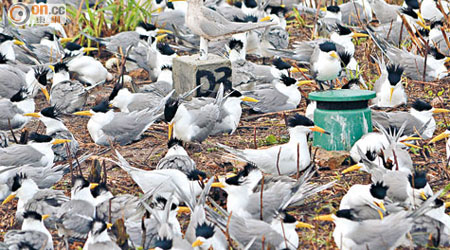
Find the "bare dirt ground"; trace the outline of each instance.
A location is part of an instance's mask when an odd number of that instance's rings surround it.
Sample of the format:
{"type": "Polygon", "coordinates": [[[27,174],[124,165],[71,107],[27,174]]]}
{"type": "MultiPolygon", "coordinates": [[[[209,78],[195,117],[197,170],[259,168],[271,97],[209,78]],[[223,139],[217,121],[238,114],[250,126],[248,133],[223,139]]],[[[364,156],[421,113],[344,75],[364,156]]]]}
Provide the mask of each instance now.
{"type": "MultiPolygon", "coordinates": [[[[283,113],[251,119],[247,119],[251,116],[248,112],[244,112],[240,126],[234,135],[210,137],[199,146],[195,145],[188,145],[187,151],[197,164],[198,168],[204,171],[210,176],[236,171],[235,167],[222,157],[225,153],[216,147],[217,142],[238,148],[254,148],[255,140],[259,147],[282,143],[288,140],[288,133],[285,127],[284,117],[283,113]]],[[[354,173],[343,175],[339,173],[347,166],[338,166],[334,168],[319,163],[322,159],[316,158],[318,173],[311,181],[323,184],[333,180],[338,180],[335,186],[322,192],[317,196],[307,201],[304,205],[291,211],[298,219],[315,225],[315,229],[311,230],[304,229],[298,231],[300,239],[300,249],[336,249],[332,236],[333,228],[332,223],[315,222],[311,219],[317,215],[336,211],[342,197],[352,184],[367,184],[371,182],[368,174],[354,173]]],[[[156,123],[144,134],[144,138],[138,142],[125,146],[114,146],[133,166],[149,170],[153,169],[167,151],[167,125],[163,123],[156,123]]],[[[437,190],[449,183],[450,169],[446,166],[445,151],[445,141],[441,141],[434,146],[429,147],[431,152],[427,158],[423,158],[423,153],[411,154],[416,164],[428,170],[428,178],[433,190],[437,190]]],[[[437,82],[427,83],[411,81],[405,86],[411,102],[416,98],[421,98],[432,103],[433,107],[450,108],[449,102],[450,94],[450,79],[437,82]]],[[[111,151],[98,155],[105,148],[94,144],[90,137],[86,127],[88,118],[72,116],[65,116],[63,120],[80,144],[80,151],[78,155],[89,152],[106,158],[112,158],[111,151]]],[[[108,171],[108,185],[114,194],[130,193],[135,194],[141,193],[137,186],[125,172],[110,163],[106,163],[108,171]]],[[[369,41],[365,40],[360,42],[357,49],[359,62],[364,68],[364,78],[368,81],[376,79],[378,75],[373,65],[368,59],[370,55],[375,53],[374,45],[369,41]]],[[[0,206],[0,238],[10,229],[17,228],[14,224],[14,217],[17,201],[0,206]]],[[[92,107],[96,101],[108,96],[112,89],[113,83],[109,83],[94,90],[88,102],[87,108],[92,107]]],[[[303,40],[310,36],[312,29],[306,28],[291,27],[290,32],[293,40],[303,40]]],[[[446,114],[435,116],[438,125],[435,135],[443,131],[449,123],[450,117],[446,114]]],[[[70,190],[70,175],[66,175],[54,188],[66,190],[68,195],[70,190]]],[[[44,132],[44,126],[35,121],[26,126],[26,130],[44,132]]],[[[40,93],[37,99],[37,111],[48,105],[40,93]]],[[[61,238],[53,232],[56,249],[62,249],[61,238]]],[[[86,176],[93,160],[89,160],[81,166],[86,176]]],[[[299,107],[299,113],[304,113],[307,104],[303,99],[299,107]]],[[[308,93],[312,91],[311,87],[302,87],[304,92],[308,93]]],[[[186,216],[182,216],[181,220],[184,225],[188,222],[186,216]]],[[[70,248],[75,249],[81,245],[74,245],[70,248]]]]}

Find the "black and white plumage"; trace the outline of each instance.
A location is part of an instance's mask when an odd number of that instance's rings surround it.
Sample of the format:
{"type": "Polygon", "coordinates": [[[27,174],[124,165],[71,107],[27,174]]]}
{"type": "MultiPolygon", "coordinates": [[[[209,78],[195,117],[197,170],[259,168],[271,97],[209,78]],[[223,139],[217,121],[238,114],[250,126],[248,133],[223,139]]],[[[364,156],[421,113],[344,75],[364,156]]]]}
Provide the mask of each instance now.
{"type": "Polygon", "coordinates": [[[90,116],[87,126],[90,135],[93,141],[97,144],[106,146],[110,145],[110,141],[118,143],[121,145],[126,145],[131,143],[140,139],[143,133],[162,115],[161,110],[164,104],[174,91],[162,99],[158,106],[153,108],[149,108],[139,111],[135,111],[130,113],[114,112],[109,106],[109,102],[106,100],[95,106],[90,110],[86,111],[81,111],[73,113],[76,115],[90,116]]]}
{"type": "Polygon", "coordinates": [[[8,147],[9,148],[0,149],[0,166],[17,166],[30,165],[38,167],[49,167],[53,165],[54,159],[54,154],[52,150],[53,145],[65,143],[71,141],[64,139],[53,139],[52,137],[35,133],[30,134],[30,140],[33,140],[29,144],[23,145],[19,144],[8,147]]]}
{"type": "Polygon", "coordinates": [[[53,250],[53,242],[51,234],[45,226],[43,220],[49,216],[47,215],[41,215],[35,212],[31,211],[26,211],[24,214],[24,221],[22,225],[21,230],[11,230],[7,232],[4,236],[4,243],[9,247],[6,249],[34,249],[53,250]]]}
{"type": "Polygon", "coordinates": [[[31,69],[26,73],[22,72],[19,68],[9,65],[0,65],[0,97],[6,98],[10,99],[22,89],[25,89],[27,93],[34,97],[37,93],[38,89],[41,89],[48,100],[49,99],[49,95],[45,87],[47,84],[47,73],[51,70],[42,65],[36,66],[31,69]]]}
{"type": "Polygon", "coordinates": [[[251,107],[255,112],[264,113],[275,112],[294,109],[298,106],[301,100],[302,95],[298,89],[298,87],[311,81],[297,81],[296,79],[289,77],[283,74],[280,79],[277,79],[272,82],[272,84],[264,85],[256,87],[255,90],[249,91],[244,91],[242,94],[249,97],[259,101],[257,102],[246,102],[245,104],[251,107]]]}
{"type": "Polygon", "coordinates": [[[35,103],[33,98],[29,97],[25,89],[21,89],[9,99],[5,98],[0,98],[0,110],[3,110],[0,114],[0,130],[6,131],[12,129],[14,130],[23,128],[30,119],[30,118],[24,116],[25,113],[34,112],[35,108],[35,103]]]}
{"type": "Polygon", "coordinates": [[[157,163],[156,169],[177,169],[187,174],[195,170],[196,168],[196,164],[189,156],[185,149],[183,148],[182,141],[175,139],[170,139],[168,143],[168,151],[164,157],[157,163]]]}
{"type": "Polygon", "coordinates": [[[433,117],[433,114],[438,113],[446,113],[450,111],[446,109],[437,108],[433,108],[430,104],[422,100],[418,99],[411,106],[410,112],[378,112],[372,111],[372,119],[385,128],[394,127],[398,129],[407,121],[407,124],[404,130],[403,135],[413,135],[425,125],[427,126],[421,135],[424,139],[430,139],[433,135],[436,128],[436,123],[433,117]]]}
{"type": "Polygon", "coordinates": [[[107,229],[111,227],[111,224],[107,224],[102,220],[94,219],[91,224],[91,229],[88,236],[83,248],[85,250],[118,250],[122,249],[109,237],[107,229]]]}
{"type": "Polygon", "coordinates": [[[407,98],[408,98],[402,83],[402,75],[404,70],[400,65],[391,64],[386,66],[383,59],[377,62],[381,71],[381,75],[374,84],[374,91],[378,93],[376,97],[373,101],[373,104],[379,107],[395,107],[401,105],[407,104],[407,98]]]}
{"type": "Polygon", "coordinates": [[[288,120],[288,128],[290,136],[290,139],[288,143],[271,147],[264,149],[244,149],[246,150],[235,149],[221,144],[217,144],[233,155],[249,162],[252,162],[265,173],[286,175],[295,173],[297,170],[297,156],[299,153],[299,167],[300,171],[308,167],[311,160],[309,150],[307,143],[307,134],[313,131],[324,133],[328,133],[324,130],[314,125],[312,121],[301,115],[297,114],[288,120]],[[272,160],[279,158],[277,165],[277,160],[272,160]],[[297,152],[297,146],[299,149],[297,152]]]}
{"type": "Polygon", "coordinates": [[[47,135],[55,139],[60,139],[71,140],[63,144],[57,144],[52,146],[52,149],[55,155],[54,161],[63,161],[68,159],[66,145],[68,146],[71,156],[75,157],[77,153],[79,148],[79,144],[73,135],[69,130],[63,123],[60,117],[61,113],[59,109],[54,106],[49,107],[45,108],[38,113],[29,113],[24,115],[38,118],[39,120],[43,122],[46,127],[46,135],[47,135]]]}
{"type": "Polygon", "coordinates": [[[223,104],[224,98],[224,88],[222,83],[217,91],[216,98],[213,102],[200,107],[196,106],[192,107],[187,103],[183,103],[182,100],[176,99],[168,99],[165,104],[164,115],[164,119],[169,125],[169,139],[172,138],[172,132],[173,134],[173,138],[179,139],[185,142],[202,142],[212,133],[220,114],[220,109],[223,104]]]}
{"type": "Polygon", "coordinates": [[[33,211],[42,214],[50,215],[48,219],[44,221],[47,228],[55,229],[56,215],[58,210],[61,206],[70,199],[64,195],[63,191],[51,189],[40,189],[34,181],[34,180],[27,178],[26,174],[21,174],[16,175],[13,179],[13,183],[11,188],[12,194],[5,199],[2,204],[4,204],[17,197],[19,200],[16,212],[16,219],[20,224],[24,218],[24,213],[27,211],[33,211]]]}

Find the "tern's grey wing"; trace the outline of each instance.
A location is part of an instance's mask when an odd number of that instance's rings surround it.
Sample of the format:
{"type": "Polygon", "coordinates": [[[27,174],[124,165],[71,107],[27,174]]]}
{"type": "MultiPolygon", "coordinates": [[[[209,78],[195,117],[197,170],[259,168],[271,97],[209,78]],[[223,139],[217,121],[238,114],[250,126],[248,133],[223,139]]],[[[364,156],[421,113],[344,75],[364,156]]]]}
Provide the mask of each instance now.
{"type": "MultiPolygon", "coordinates": [[[[414,80],[423,80],[424,58],[420,56],[411,53],[394,47],[389,47],[387,51],[389,57],[392,62],[399,64],[404,68],[404,72],[407,77],[414,80]]],[[[432,81],[431,77],[427,75],[426,77],[426,81],[432,81]]],[[[429,72],[429,70],[426,71],[429,72]]]]}
{"type": "Polygon", "coordinates": [[[206,139],[210,134],[214,128],[216,122],[219,117],[220,111],[218,106],[214,104],[209,104],[199,109],[189,110],[191,116],[195,118],[193,126],[197,127],[197,134],[190,139],[193,141],[198,141],[200,142],[206,139]]]}
{"type": "Polygon", "coordinates": [[[267,28],[268,30],[265,34],[263,38],[264,39],[265,39],[270,43],[273,48],[278,49],[285,49],[288,47],[289,43],[289,34],[286,30],[279,26],[273,26],[267,28]]]}
{"type": "MultiPolygon", "coordinates": [[[[282,190],[281,189],[268,191],[263,192],[263,212],[262,217],[265,222],[269,223],[277,216],[279,212],[280,205],[285,203],[290,197],[291,193],[289,189],[282,190]]],[[[253,217],[253,219],[259,220],[261,213],[261,193],[254,193],[248,197],[248,204],[246,209],[253,217]]]]}
{"type": "Polygon", "coordinates": [[[139,111],[150,108],[150,109],[156,107],[164,96],[156,95],[152,93],[137,93],[139,94],[135,94],[132,102],[127,105],[129,112],[138,111],[139,111]]]}
{"type": "MultiPolygon", "coordinates": [[[[35,211],[43,215],[45,214],[50,216],[44,222],[47,228],[55,228],[55,224],[57,220],[56,216],[60,207],[65,203],[69,201],[69,198],[60,190],[45,189],[37,192],[30,201],[27,202],[24,207],[24,211],[35,211]]],[[[15,217],[20,217],[20,221],[23,219],[22,214],[15,217]]]]}
{"type": "Polygon", "coordinates": [[[392,21],[396,21],[398,16],[397,12],[399,11],[401,7],[400,6],[387,4],[384,0],[373,0],[371,6],[374,13],[377,18],[378,21],[379,19],[380,24],[390,23],[392,21]]]}
{"type": "Polygon", "coordinates": [[[25,75],[22,71],[18,70],[13,67],[9,65],[4,65],[0,67],[0,99],[1,97],[9,99],[14,95],[23,87],[25,87],[25,75]]]}
{"type": "Polygon", "coordinates": [[[394,127],[398,129],[402,126],[405,121],[407,121],[407,124],[404,130],[403,135],[411,135],[415,134],[415,130],[421,130],[423,123],[408,112],[382,112],[372,111],[372,119],[381,125],[386,128],[394,127]]]}
{"type": "Polygon", "coordinates": [[[70,200],[62,205],[58,212],[57,217],[59,221],[58,224],[58,230],[63,232],[68,235],[75,238],[85,238],[89,232],[91,227],[91,223],[93,219],[95,210],[93,206],[89,202],[82,200],[70,200]]]}
{"type": "Polygon", "coordinates": [[[406,201],[409,197],[407,191],[408,186],[410,185],[408,179],[408,174],[404,172],[396,171],[390,171],[384,175],[383,176],[383,183],[389,187],[387,191],[387,198],[391,200],[393,202],[398,202],[402,203],[406,201]]]}
{"type": "Polygon", "coordinates": [[[367,17],[363,7],[358,3],[351,1],[348,2],[340,5],[339,6],[341,11],[342,17],[341,16],[342,23],[347,24],[345,25],[355,26],[359,25],[359,21],[363,23],[367,23],[368,21],[368,17],[367,17]],[[359,16],[359,20],[358,19],[359,16]]]}
{"type": "Polygon", "coordinates": [[[130,50],[129,55],[128,57],[130,61],[134,61],[141,68],[142,68],[148,72],[151,72],[151,68],[157,67],[156,66],[156,64],[152,61],[148,59],[152,57],[152,54],[156,54],[157,53],[148,46],[137,46],[130,50]]]}
{"type": "Polygon", "coordinates": [[[96,207],[96,217],[102,220],[107,221],[109,216],[109,212],[111,209],[111,222],[114,223],[118,219],[123,218],[126,220],[132,218],[142,218],[144,211],[138,209],[139,202],[139,198],[132,195],[126,194],[116,196],[111,199],[111,207],[110,205],[110,201],[108,200],[101,203],[96,207]]]}
{"type": "Polygon", "coordinates": [[[293,45],[296,54],[295,59],[302,62],[310,62],[315,49],[316,49],[317,45],[323,41],[327,41],[324,39],[317,39],[319,40],[297,42],[293,45]]]}
{"type": "Polygon", "coordinates": [[[171,156],[165,157],[159,161],[157,166],[156,169],[177,169],[185,173],[188,173],[196,169],[196,165],[194,161],[188,156],[182,155],[173,155],[171,156]]]}
{"type": "Polygon", "coordinates": [[[45,64],[48,63],[53,63],[57,62],[61,59],[62,59],[64,55],[59,54],[57,50],[52,49],[45,45],[40,44],[36,44],[35,46],[34,44],[34,48],[32,51],[41,62],[45,64]]]}
{"type": "Polygon", "coordinates": [[[254,250],[258,249],[262,249],[263,244],[262,239],[264,235],[264,243],[266,247],[275,248],[279,247],[282,242],[284,242],[283,236],[271,229],[270,225],[262,221],[250,219],[244,219],[235,215],[231,215],[229,230],[231,237],[235,238],[240,244],[247,245],[255,236],[256,239],[250,249],[254,250]]]}
{"type": "Polygon", "coordinates": [[[0,99],[0,110],[3,112],[0,112],[0,130],[9,130],[10,128],[15,129],[22,127],[24,125],[24,121],[22,121],[27,119],[24,116],[23,120],[15,119],[13,118],[17,115],[23,114],[23,112],[15,105],[8,99],[0,99]]]}
{"type": "Polygon", "coordinates": [[[162,97],[163,97],[170,93],[173,89],[172,85],[170,82],[162,81],[157,81],[157,82],[141,86],[140,87],[138,91],[140,93],[152,93],[157,96],[162,97]]]}
{"type": "MultiPolygon", "coordinates": [[[[445,230],[445,225],[438,220],[435,219],[426,215],[420,216],[414,219],[414,223],[410,232],[412,238],[414,243],[419,246],[427,246],[430,242],[430,235],[432,235],[435,242],[436,240],[437,245],[441,247],[448,247],[450,243],[450,238],[448,230],[445,230]]],[[[449,216],[444,214],[443,216],[449,216]]]]}
{"type": "Polygon", "coordinates": [[[37,231],[33,231],[11,230],[6,233],[4,237],[4,242],[8,245],[8,249],[14,249],[12,250],[18,249],[16,250],[24,249],[23,246],[28,246],[32,249],[43,249],[47,250],[46,245],[49,240],[47,235],[41,232],[37,231]]]}
{"type": "Polygon", "coordinates": [[[104,242],[88,243],[82,248],[87,249],[104,250],[121,250],[121,249],[115,242],[111,241],[106,241],[104,242]]]}
{"type": "MultiPolygon", "coordinates": [[[[442,35],[441,35],[438,37],[433,39],[433,43],[434,41],[436,43],[436,47],[440,50],[439,51],[445,55],[449,55],[450,53],[450,49],[445,40],[444,36],[442,35]]],[[[447,37],[450,37],[450,33],[448,32],[446,32],[447,37]]]]}
{"type": "Polygon", "coordinates": [[[234,6],[228,5],[224,4],[226,5],[221,5],[220,7],[216,8],[216,11],[227,19],[227,20],[232,21],[236,18],[243,20],[246,16],[246,15],[241,9],[234,6]]]}
{"type": "MultiPolygon", "coordinates": [[[[278,185],[278,183],[282,183],[286,185],[287,187],[290,186],[294,185],[296,182],[296,180],[288,176],[282,176],[284,175],[279,176],[273,175],[269,175],[271,176],[265,176],[264,181],[264,191],[271,189],[276,185],[278,185]]],[[[262,180],[260,180],[257,185],[256,185],[252,191],[255,193],[259,193],[261,190],[262,184],[262,180]]]]}
{"type": "Polygon", "coordinates": [[[144,219],[144,223],[146,231],[145,244],[142,244],[144,237],[142,237],[143,230],[142,229],[142,224],[141,220],[126,220],[125,222],[126,232],[129,236],[129,241],[131,241],[134,247],[139,247],[143,246],[143,249],[147,249],[151,248],[156,240],[158,233],[159,224],[153,216],[151,219],[144,219]]]}
{"type": "Polygon", "coordinates": [[[33,27],[28,27],[24,29],[19,29],[17,30],[23,40],[28,44],[38,44],[40,43],[42,38],[44,37],[45,33],[49,33],[53,34],[55,31],[54,27],[48,26],[31,26],[33,27]]]}
{"type": "Polygon", "coordinates": [[[182,31],[186,31],[185,24],[185,14],[183,11],[179,10],[175,10],[173,11],[167,11],[159,13],[157,17],[153,18],[152,19],[151,21],[156,24],[160,27],[164,27],[164,29],[167,29],[173,31],[173,25],[174,25],[178,28],[184,30],[182,31]]]}
{"type": "Polygon", "coordinates": [[[253,91],[243,92],[244,95],[255,98],[260,101],[256,103],[249,103],[245,102],[245,104],[251,107],[254,111],[263,113],[274,112],[292,109],[296,108],[296,107],[287,103],[288,97],[281,93],[277,90],[273,88],[266,89],[261,89],[253,91]]]}
{"type": "Polygon", "coordinates": [[[119,48],[119,46],[122,50],[122,54],[126,52],[128,47],[132,45],[134,47],[136,47],[139,43],[139,33],[138,33],[134,31],[125,31],[127,32],[122,32],[115,35],[110,38],[109,42],[106,46],[107,50],[108,50],[114,53],[120,53],[119,48]]]}
{"type": "Polygon", "coordinates": [[[18,146],[9,147],[4,149],[0,149],[0,166],[21,166],[27,164],[37,166],[41,166],[40,160],[44,155],[30,146],[28,145],[16,145],[18,146]]]}
{"type": "Polygon", "coordinates": [[[323,19],[319,19],[317,23],[317,31],[319,35],[320,36],[324,37],[328,37],[330,33],[334,30],[337,24],[342,24],[339,19],[335,18],[321,18],[323,19]]]}
{"type": "MultiPolygon", "coordinates": [[[[380,214],[379,216],[378,210],[374,209],[374,208],[367,205],[363,205],[365,206],[352,206],[351,209],[353,209],[355,219],[360,220],[367,220],[371,219],[376,220],[380,219],[380,214]]],[[[385,216],[384,212],[383,215],[385,216]]]]}
{"type": "Polygon", "coordinates": [[[257,79],[254,73],[254,71],[255,67],[254,67],[253,63],[249,62],[246,60],[240,60],[232,62],[232,83],[234,88],[239,87],[242,85],[251,83],[256,81],[257,79]]]}
{"type": "Polygon", "coordinates": [[[200,11],[203,18],[201,20],[199,24],[197,24],[204,34],[211,39],[218,38],[225,36],[230,36],[234,34],[240,33],[255,29],[261,28],[272,25],[271,23],[238,23],[230,22],[217,12],[206,7],[201,7],[200,11]]]}
{"type": "Polygon", "coordinates": [[[88,94],[84,87],[80,82],[76,81],[72,81],[68,80],[69,81],[64,81],[53,85],[50,91],[50,104],[57,107],[61,112],[66,113],[71,113],[82,110],[87,100],[88,94]]]}
{"type": "Polygon", "coordinates": [[[214,103],[215,99],[210,97],[197,97],[199,98],[194,98],[191,100],[185,103],[184,102],[185,107],[189,110],[194,110],[199,109],[206,105],[214,103]]]}
{"type": "Polygon", "coordinates": [[[128,113],[124,113],[120,112],[116,113],[110,123],[102,127],[102,129],[106,136],[108,136],[121,145],[125,145],[130,143],[135,140],[138,140],[141,134],[157,119],[162,115],[160,114],[154,114],[150,109],[145,109],[145,110],[128,113]]]}
{"type": "Polygon", "coordinates": [[[396,247],[399,240],[402,237],[408,232],[412,225],[411,220],[406,218],[406,212],[399,212],[399,213],[387,216],[382,220],[368,220],[361,222],[358,226],[353,232],[348,235],[358,246],[351,249],[392,249],[396,247]]]}

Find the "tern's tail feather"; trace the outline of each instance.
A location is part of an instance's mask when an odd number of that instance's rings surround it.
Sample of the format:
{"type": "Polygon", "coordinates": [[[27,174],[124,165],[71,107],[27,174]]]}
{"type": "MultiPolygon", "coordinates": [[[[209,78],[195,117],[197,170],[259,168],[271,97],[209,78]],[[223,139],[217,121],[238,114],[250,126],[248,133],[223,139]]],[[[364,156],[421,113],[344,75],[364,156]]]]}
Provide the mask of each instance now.
{"type": "Polygon", "coordinates": [[[106,40],[102,38],[94,37],[83,32],[80,32],[81,34],[89,39],[94,41],[102,45],[106,45],[107,43],[107,41],[106,40]]]}
{"type": "Polygon", "coordinates": [[[220,107],[222,105],[224,98],[224,87],[222,83],[221,83],[218,90],[216,95],[215,104],[220,107]]]}
{"type": "Polygon", "coordinates": [[[223,149],[229,153],[235,156],[240,160],[246,161],[247,162],[251,162],[246,156],[242,150],[236,149],[233,148],[219,143],[217,143],[217,146],[223,149]]]}
{"type": "Polygon", "coordinates": [[[115,150],[117,158],[119,161],[120,162],[116,162],[111,160],[109,160],[115,163],[121,168],[129,174],[131,175],[133,171],[134,172],[139,172],[143,171],[143,170],[133,167],[128,163],[125,159],[118,151],[119,150],[115,150]]]}

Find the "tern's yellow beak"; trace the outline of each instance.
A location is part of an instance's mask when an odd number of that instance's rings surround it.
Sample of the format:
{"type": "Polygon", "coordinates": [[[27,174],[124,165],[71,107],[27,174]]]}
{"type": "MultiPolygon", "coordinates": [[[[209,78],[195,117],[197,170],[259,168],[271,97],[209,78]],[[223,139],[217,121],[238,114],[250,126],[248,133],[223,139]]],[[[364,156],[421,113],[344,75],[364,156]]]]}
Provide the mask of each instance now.
{"type": "Polygon", "coordinates": [[[66,143],[71,142],[71,140],[67,139],[56,139],[51,143],[54,145],[66,143]]]}
{"type": "Polygon", "coordinates": [[[315,126],[309,129],[312,131],[313,131],[321,133],[330,134],[330,133],[324,130],[324,129],[317,126],[315,126]]]}
{"type": "Polygon", "coordinates": [[[449,133],[446,131],[438,135],[431,140],[430,140],[428,144],[430,144],[441,140],[449,137],[450,135],[450,133],[449,133]]]}
{"type": "Polygon", "coordinates": [[[305,68],[294,67],[289,70],[291,73],[305,72],[308,72],[309,70],[305,68]]]}
{"type": "Polygon", "coordinates": [[[450,62],[450,57],[446,57],[445,62],[447,62],[445,63],[450,62]]]}
{"type": "Polygon", "coordinates": [[[97,48],[89,47],[87,48],[83,48],[83,52],[87,53],[92,51],[96,51],[99,49],[97,48]]]}
{"type": "Polygon", "coordinates": [[[394,88],[392,86],[390,89],[390,93],[389,102],[393,101],[392,100],[393,92],[394,92],[394,88]]]}
{"type": "Polygon", "coordinates": [[[45,214],[41,216],[43,221],[44,220],[45,220],[51,216],[49,214],[45,214]]]}
{"type": "Polygon", "coordinates": [[[16,39],[14,39],[13,43],[16,45],[20,45],[18,46],[23,45],[25,44],[25,43],[16,39]]]}
{"type": "Polygon", "coordinates": [[[334,221],[333,216],[332,214],[328,214],[330,215],[325,215],[317,216],[313,218],[314,220],[325,221],[334,221]]]}
{"type": "Polygon", "coordinates": [[[299,80],[301,81],[297,81],[296,85],[299,87],[306,84],[314,83],[314,80],[299,80]]]}
{"type": "Polygon", "coordinates": [[[383,217],[383,212],[379,210],[377,210],[377,211],[379,215],[381,220],[383,220],[384,216],[383,217]]]}
{"type": "Polygon", "coordinates": [[[106,225],[107,229],[111,229],[111,228],[113,225],[114,224],[108,223],[106,225]]]}
{"type": "Polygon", "coordinates": [[[445,202],[445,208],[449,208],[450,206],[450,202],[445,202]]]}
{"type": "Polygon", "coordinates": [[[67,37],[69,38],[61,38],[59,39],[60,43],[64,43],[72,41],[74,39],[71,37],[67,37]]]}
{"type": "Polygon", "coordinates": [[[196,241],[192,243],[192,247],[197,247],[202,245],[203,243],[201,240],[197,239],[196,241]]]}
{"type": "Polygon", "coordinates": [[[39,118],[41,117],[39,113],[26,113],[22,115],[25,116],[39,118]]]}
{"type": "Polygon", "coordinates": [[[215,182],[211,184],[211,187],[221,188],[225,188],[225,185],[221,182],[215,182]]]}
{"type": "Polygon", "coordinates": [[[164,11],[164,8],[163,7],[159,7],[157,10],[157,13],[160,13],[164,11]]]}
{"type": "Polygon", "coordinates": [[[173,123],[169,123],[168,128],[168,139],[170,140],[172,138],[173,128],[174,124],[173,123]]]}
{"type": "Polygon", "coordinates": [[[258,102],[260,101],[251,97],[246,96],[242,96],[241,99],[242,101],[251,102],[258,102]]]}
{"type": "Polygon", "coordinates": [[[384,211],[386,211],[385,207],[383,202],[375,202],[374,200],[374,204],[380,208],[384,211]]]}
{"type": "Polygon", "coordinates": [[[262,18],[258,21],[262,22],[266,21],[270,21],[271,17],[270,16],[266,16],[262,18]]]}
{"type": "Polygon", "coordinates": [[[421,21],[424,25],[426,22],[420,12],[420,10],[417,14],[420,21],[421,21]]]}
{"type": "Polygon", "coordinates": [[[368,36],[368,34],[360,33],[355,33],[351,36],[356,39],[357,38],[369,37],[368,36]]]}
{"type": "Polygon", "coordinates": [[[424,191],[421,191],[420,194],[421,198],[425,201],[429,198],[426,196],[424,191]]]}
{"type": "Polygon", "coordinates": [[[166,34],[162,34],[157,36],[156,37],[156,41],[159,42],[160,41],[168,35],[166,34]]]}
{"type": "Polygon", "coordinates": [[[50,100],[50,96],[46,88],[44,87],[42,88],[41,89],[41,90],[46,98],[47,102],[48,101],[50,100]]]}
{"type": "Polygon", "coordinates": [[[422,140],[422,138],[420,137],[410,137],[412,136],[408,137],[404,139],[401,140],[401,142],[403,142],[415,140],[422,140]]]}
{"type": "Polygon", "coordinates": [[[2,205],[6,204],[12,200],[16,197],[16,194],[10,194],[2,203],[2,205]]]}
{"type": "Polygon", "coordinates": [[[304,228],[313,229],[314,227],[313,225],[306,223],[298,221],[297,220],[296,227],[297,228],[304,228]]]}
{"type": "Polygon", "coordinates": [[[55,67],[52,65],[48,65],[49,68],[54,72],[55,71],[55,67]]]}
{"type": "Polygon", "coordinates": [[[327,8],[325,7],[321,7],[320,10],[323,11],[327,11],[327,8]]]}
{"type": "Polygon", "coordinates": [[[340,58],[337,54],[337,53],[333,51],[333,52],[330,53],[330,56],[339,60],[340,58]]]}
{"type": "Polygon", "coordinates": [[[95,188],[100,184],[97,183],[90,183],[90,186],[89,187],[91,190],[95,188]]]}
{"type": "Polygon", "coordinates": [[[163,29],[158,29],[157,32],[157,34],[172,34],[173,32],[169,30],[163,29]]]}
{"type": "Polygon", "coordinates": [[[94,115],[90,112],[92,111],[87,110],[85,111],[80,111],[73,113],[74,115],[85,116],[90,116],[94,115]]]}
{"type": "Polygon", "coordinates": [[[432,112],[435,114],[440,113],[446,113],[450,112],[450,110],[446,109],[438,108],[434,108],[432,112]]]}
{"type": "Polygon", "coordinates": [[[188,207],[184,206],[179,206],[178,209],[178,214],[185,213],[189,213],[190,211],[190,209],[188,207]]]}
{"type": "Polygon", "coordinates": [[[342,174],[345,174],[351,172],[356,171],[362,168],[363,167],[358,164],[354,164],[356,165],[353,165],[349,167],[342,171],[342,174]]]}
{"type": "Polygon", "coordinates": [[[400,142],[406,146],[419,149],[422,147],[416,145],[404,142],[400,142]]]}
{"type": "Polygon", "coordinates": [[[423,21],[417,21],[416,23],[424,29],[429,30],[430,30],[430,26],[425,25],[425,22],[423,21]]]}

